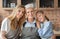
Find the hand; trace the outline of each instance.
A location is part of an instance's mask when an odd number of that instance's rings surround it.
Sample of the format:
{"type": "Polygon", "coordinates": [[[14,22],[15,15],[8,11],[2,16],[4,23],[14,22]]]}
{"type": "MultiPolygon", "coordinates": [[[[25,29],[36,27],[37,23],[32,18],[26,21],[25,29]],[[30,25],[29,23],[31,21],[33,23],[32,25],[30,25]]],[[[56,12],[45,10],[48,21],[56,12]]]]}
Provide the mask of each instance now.
{"type": "Polygon", "coordinates": [[[40,29],[41,28],[40,23],[38,20],[36,23],[37,24],[37,28],[40,29]]]}
{"type": "Polygon", "coordinates": [[[0,34],[0,39],[7,39],[5,36],[5,32],[3,31],[1,31],[0,34]]]}
{"type": "Polygon", "coordinates": [[[8,39],[6,37],[2,36],[0,36],[0,39],[8,39]]]}
{"type": "Polygon", "coordinates": [[[54,35],[50,38],[55,39],[56,39],[56,36],[54,35]]]}
{"type": "Polygon", "coordinates": [[[6,38],[0,38],[3,39],[8,39],[6,38]]]}

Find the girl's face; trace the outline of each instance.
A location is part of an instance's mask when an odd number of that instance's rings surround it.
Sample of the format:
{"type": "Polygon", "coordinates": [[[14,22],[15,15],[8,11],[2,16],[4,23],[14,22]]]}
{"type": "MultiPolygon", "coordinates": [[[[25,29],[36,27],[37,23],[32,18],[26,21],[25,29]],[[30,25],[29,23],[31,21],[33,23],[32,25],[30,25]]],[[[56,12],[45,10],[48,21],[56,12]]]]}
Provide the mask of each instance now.
{"type": "Polygon", "coordinates": [[[27,9],[26,10],[26,14],[27,18],[34,18],[34,14],[33,16],[34,12],[33,8],[29,8],[27,9]]]}
{"type": "Polygon", "coordinates": [[[17,12],[16,18],[17,17],[19,19],[23,16],[25,9],[23,8],[19,8],[17,12]]]}
{"type": "Polygon", "coordinates": [[[45,15],[39,12],[36,14],[36,19],[41,22],[43,22],[45,17],[43,16],[45,15]]]}

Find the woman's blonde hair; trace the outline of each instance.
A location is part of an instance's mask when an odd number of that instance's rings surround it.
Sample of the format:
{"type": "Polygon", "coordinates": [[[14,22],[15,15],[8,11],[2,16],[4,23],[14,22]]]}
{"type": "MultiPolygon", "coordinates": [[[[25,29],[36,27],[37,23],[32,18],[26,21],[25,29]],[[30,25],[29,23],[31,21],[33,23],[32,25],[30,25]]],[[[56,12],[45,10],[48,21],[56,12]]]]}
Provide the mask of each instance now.
{"type": "Polygon", "coordinates": [[[20,21],[17,21],[16,16],[17,12],[19,8],[24,8],[24,9],[26,8],[22,5],[17,5],[10,16],[8,16],[8,19],[12,20],[11,21],[10,26],[11,24],[11,29],[15,30],[17,26],[21,28],[22,25],[25,19],[25,12],[24,10],[23,16],[18,20],[20,21]]]}

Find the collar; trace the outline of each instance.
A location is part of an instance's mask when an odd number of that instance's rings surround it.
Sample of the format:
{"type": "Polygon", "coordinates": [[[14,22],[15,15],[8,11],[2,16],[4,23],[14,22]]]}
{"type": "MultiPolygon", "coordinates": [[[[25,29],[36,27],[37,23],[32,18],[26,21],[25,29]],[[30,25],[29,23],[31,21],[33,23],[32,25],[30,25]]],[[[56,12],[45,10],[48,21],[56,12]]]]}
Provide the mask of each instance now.
{"type": "MultiPolygon", "coordinates": [[[[32,23],[36,23],[36,21],[35,19],[32,23]]],[[[25,22],[28,23],[30,23],[30,22],[26,20],[25,22]]]]}
{"type": "Polygon", "coordinates": [[[47,20],[46,20],[43,22],[40,23],[43,24],[47,22],[47,20]]]}

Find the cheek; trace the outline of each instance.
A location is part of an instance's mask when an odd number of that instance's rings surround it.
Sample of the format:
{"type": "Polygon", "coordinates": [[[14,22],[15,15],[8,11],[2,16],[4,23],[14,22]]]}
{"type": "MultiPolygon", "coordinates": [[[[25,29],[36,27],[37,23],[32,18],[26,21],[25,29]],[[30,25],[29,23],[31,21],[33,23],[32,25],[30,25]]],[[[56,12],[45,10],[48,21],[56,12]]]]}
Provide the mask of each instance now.
{"type": "Polygon", "coordinates": [[[19,12],[17,12],[17,15],[19,15],[19,12]]]}
{"type": "Polygon", "coordinates": [[[40,18],[37,14],[36,18],[39,22],[40,20],[40,18]]]}
{"type": "Polygon", "coordinates": [[[21,13],[17,13],[18,18],[19,17],[24,15],[21,13]]]}
{"type": "Polygon", "coordinates": [[[19,15],[24,15],[21,13],[19,13],[19,15]]]}
{"type": "Polygon", "coordinates": [[[34,16],[33,12],[32,15],[33,16],[34,16]]]}
{"type": "Polygon", "coordinates": [[[22,16],[23,14],[23,12],[21,12],[18,14],[22,16]]]}
{"type": "Polygon", "coordinates": [[[44,20],[44,18],[42,16],[40,21],[43,22],[44,20]]]}
{"type": "Polygon", "coordinates": [[[36,18],[40,21],[41,21],[41,18],[40,17],[36,18]]]}
{"type": "Polygon", "coordinates": [[[25,15],[28,17],[28,14],[25,15]]]}
{"type": "Polygon", "coordinates": [[[26,13],[25,17],[28,18],[28,15],[26,13]]]}
{"type": "Polygon", "coordinates": [[[19,13],[17,13],[17,16],[19,16],[19,13]]]}

